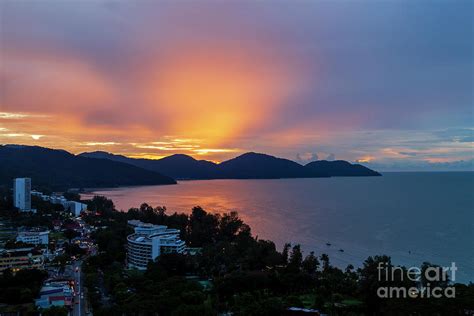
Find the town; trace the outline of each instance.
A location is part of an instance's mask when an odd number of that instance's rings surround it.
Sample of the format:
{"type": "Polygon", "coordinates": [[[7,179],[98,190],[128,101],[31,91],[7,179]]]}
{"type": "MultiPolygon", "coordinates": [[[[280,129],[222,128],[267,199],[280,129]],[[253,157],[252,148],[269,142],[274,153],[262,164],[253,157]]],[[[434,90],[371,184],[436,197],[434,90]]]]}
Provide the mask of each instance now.
{"type": "MultiPolygon", "coordinates": [[[[33,178],[15,178],[12,187],[0,187],[0,289],[0,314],[53,315],[175,315],[216,315],[223,316],[272,315],[293,316],[405,314],[416,309],[419,315],[452,315],[461,312],[468,315],[473,309],[474,284],[453,283],[447,279],[435,284],[424,279],[413,281],[408,277],[387,282],[377,278],[378,268],[382,263],[388,274],[396,270],[407,276],[409,269],[393,264],[390,257],[385,255],[370,256],[357,268],[349,263],[345,269],[332,265],[327,254],[305,253],[299,244],[286,243],[280,252],[273,241],[261,239],[252,235],[251,228],[234,212],[208,213],[199,206],[193,207],[190,213],[171,212],[163,206],[152,207],[146,203],[125,212],[117,210],[112,200],[95,194],[90,200],[81,200],[80,190],[72,189],[58,192],[39,186],[32,190],[33,178]],[[452,289],[456,297],[428,298],[380,298],[374,289],[389,286],[419,289],[428,286],[444,289],[452,289]]],[[[441,267],[424,261],[419,271],[434,270],[444,274],[441,267]]]]}
{"type": "MultiPolygon", "coordinates": [[[[87,296],[82,269],[82,262],[89,257],[97,254],[97,246],[91,236],[99,227],[89,225],[81,217],[91,213],[87,208],[87,204],[79,202],[77,194],[70,194],[77,200],[69,200],[61,193],[44,194],[31,189],[31,178],[15,178],[13,182],[13,206],[24,215],[38,215],[38,210],[34,208],[34,201],[59,210],[54,216],[48,213],[42,214],[42,218],[46,218],[44,225],[31,227],[23,226],[16,227],[15,223],[2,221],[0,225],[0,275],[16,274],[21,270],[25,271],[33,269],[43,271],[48,274],[41,286],[38,297],[33,300],[38,311],[46,311],[51,308],[61,308],[70,315],[87,315],[91,313],[91,309],[87,301],[87,296]]],[[[141,270],[146,270],[149,261],[153,261],[163,253],[183,253],[187,251],[185,242],[179,239],[180,230],[174,229],[169,229],[165,226],[146,223],[136,220],[129,220],[128,225],[134,229],[134,233],[128,236],[128,250],[127,261],[130,268],[141,270]]]]}

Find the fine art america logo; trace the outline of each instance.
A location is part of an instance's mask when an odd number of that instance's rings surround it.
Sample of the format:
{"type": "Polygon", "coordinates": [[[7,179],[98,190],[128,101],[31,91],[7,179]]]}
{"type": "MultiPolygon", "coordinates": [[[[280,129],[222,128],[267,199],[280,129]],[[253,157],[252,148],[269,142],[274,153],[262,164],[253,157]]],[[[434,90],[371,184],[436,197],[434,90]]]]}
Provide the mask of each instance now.
{"type": "Polygon", "coordinates": [[[454,261],[449,267],[432,266],[412,267],[408,268],[396,267],[384,262],[379,262],[377,267],[379,284],[384,285],[377,288],[377,296],[381,298],[439,298],[443,297],[450,298],[455,298],[455,287],[449,285],[450,281],[455,281],[457,268],[454,261]]]}

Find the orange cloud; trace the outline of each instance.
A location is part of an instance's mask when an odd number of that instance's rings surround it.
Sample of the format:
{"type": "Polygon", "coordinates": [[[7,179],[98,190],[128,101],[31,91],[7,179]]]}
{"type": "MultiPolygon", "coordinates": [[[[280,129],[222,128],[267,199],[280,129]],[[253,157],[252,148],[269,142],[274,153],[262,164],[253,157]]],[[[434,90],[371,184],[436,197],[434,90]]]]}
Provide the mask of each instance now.
{"type": "Polygon", "coordinates": [[[41,52],[6,51],[2,50],[2,66],[0,70],[0,75],[3,92],[0,106],[2,110],[34,112],[44,114],[70,113],[74,110],[79,116],[86,110],[113,103],[116,96],[114,89],[103,75],[84,61],[62,54],[48,54],[41,52]]]}
{"type": "Polygon", "coordinates": [[[159,113],[169,119],[170,133],[204,139],[208,145],[216,145],[229,138],[240,135],[248,129],[263,125],[272,119],[285,99],[300,81],[290,63],[286,64],[284,59],[275,57],[271,60],[266,55],[255,50],[252,57],[242,52],[245,48],[230,47],[222,48],[207,48],[201,51],[196,51],[182,46],[163,55],[150,74],[146,74],[145,94],[147,102],[159,113]]]}
{"type": "Polygon", "coordinates": [[[362,157],[358,159],[356,159],[356,162],[359,163],[367,163],[372,161],[376,158],[372,156],[365,156],[363,157],[362,157]]]}
{"type": "MultiPolygon", "coordinates": [[[[141,143],[141,146],[131,146],[136,150],[149,150],[148,155],[159,155],[159,151],[192,153],[216,158],[235,151],[234,147],[228,147],[229,141],[272,123],[288,97],[298,92],[303,85],[305,72],[298,69],[298,65],[277,54],[271,47],[238,47],[234,45],[209,44],[203,48],[193,43],[176,43],[152,58],[144,60],[143,65],[127,66],[127,77],[115,76],[87,60],[61,50],[1,51],[5,61],[0,70],[0,78],[5,89],[0,105],[0,117],[12,134],[29,135],[18,140],[23,143],[33,143],[48,146],[61,147],[76,152],[89,148],[104,146],[108,148],[122,143],[141,143]],[[149,144],[158,139],[163,139],[166,135],[174,135],[173,147],[162,144],[149,144]]],[[[5,137],[0,135],[0,141],[10,142],[5,137]]]]}

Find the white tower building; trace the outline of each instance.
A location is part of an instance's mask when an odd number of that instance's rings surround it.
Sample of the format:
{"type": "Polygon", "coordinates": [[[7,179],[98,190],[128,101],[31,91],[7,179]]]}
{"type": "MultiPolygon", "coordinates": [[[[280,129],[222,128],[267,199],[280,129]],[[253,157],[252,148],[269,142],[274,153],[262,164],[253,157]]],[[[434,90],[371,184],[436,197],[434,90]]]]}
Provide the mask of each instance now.
{"type": "Polygon", "coordinates": [[[27,212],[31,211],[31,178],[16,178],[13,185],[14,197],[14,206],[24,212],[27,211],[27,212]]]}

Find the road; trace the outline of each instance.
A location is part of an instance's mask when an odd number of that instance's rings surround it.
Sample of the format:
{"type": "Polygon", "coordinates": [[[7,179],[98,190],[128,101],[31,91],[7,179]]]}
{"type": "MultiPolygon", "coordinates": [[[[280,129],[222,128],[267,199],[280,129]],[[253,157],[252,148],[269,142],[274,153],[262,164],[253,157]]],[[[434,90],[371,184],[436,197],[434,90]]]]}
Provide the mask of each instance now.
{"type": "Polygon", "coordinates": [[[83,261],[76,261],[73,265],[74,272],[75,290],[76,294],[74,298],[73,311],[72,316],[82,316],[86,315],[86,299],[84,291],[83,282],[83,275],[81,266],[83,261]]]}

